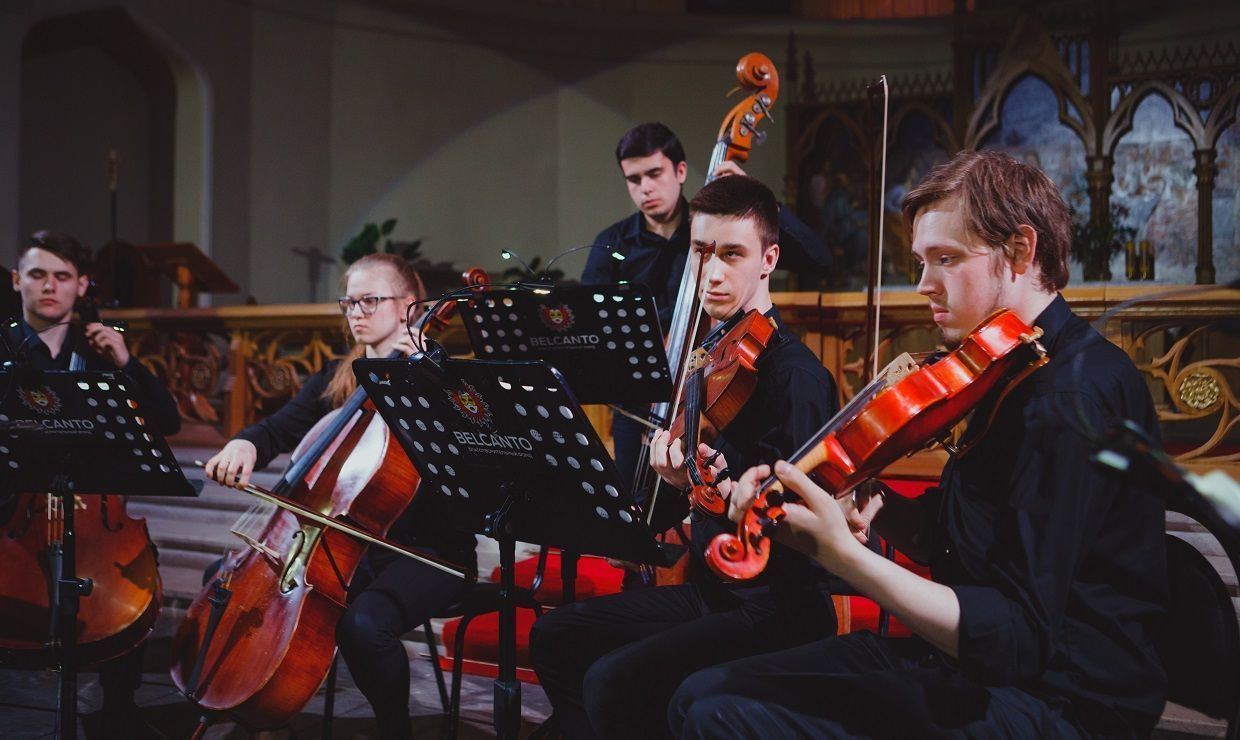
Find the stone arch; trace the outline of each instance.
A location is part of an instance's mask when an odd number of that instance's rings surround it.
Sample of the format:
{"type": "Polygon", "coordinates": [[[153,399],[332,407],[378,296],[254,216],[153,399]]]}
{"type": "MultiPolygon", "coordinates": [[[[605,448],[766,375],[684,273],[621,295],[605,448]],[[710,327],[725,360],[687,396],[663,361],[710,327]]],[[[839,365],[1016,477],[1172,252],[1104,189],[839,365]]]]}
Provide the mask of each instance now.
{"type": "MultiPolygon", "coordinates": [[[[129,225],[129,233],[117,233],[118,238],[147,241],[189,240],[209,249],[209,177],[210,105],[208,89],[201,71],[155,27],[121,7],[104,7],[42,18],[31,25],[22,39],[23,74],[43,59],[58,54],[71,55],[64,62],[72,67],[75,59],[102,59],[131,79],[145,106],[145,145],[139,152],[131,140],[129,153],[121,151],[119,201],[124,224],[124,209],[141,205],[147,214],[140,228],[129,225]],[[140,204],[133,202],[135,185],[141,182],[145,196],[140,204]]],[[[41,154],[27,146],[32,133],[23,126],[21,141],[23,171],[49,165],[36,160],[41,154]]],[[[40,112],[31,109],[41,92],[27,89],[21,94],[27,108],[22,117],[36,120],[40,112]]],[[[101,201],[106,202],[103,155],[98,162],[101,201]]],[[[57,173],[65,177],[90,177],[92,163],[85,163],[80,172],[57,173]]],[[[96,234],[82,237],[97,244],[107,239],[96,234]]]]}

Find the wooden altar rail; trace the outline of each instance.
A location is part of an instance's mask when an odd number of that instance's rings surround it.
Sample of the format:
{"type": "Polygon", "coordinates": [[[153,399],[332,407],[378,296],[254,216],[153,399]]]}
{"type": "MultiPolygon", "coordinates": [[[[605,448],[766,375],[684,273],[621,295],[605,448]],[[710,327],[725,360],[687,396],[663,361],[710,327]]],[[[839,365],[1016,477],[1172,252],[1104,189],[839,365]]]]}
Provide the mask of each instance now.
{"type": "MultiPolygon", "coordinates": [[[[104,317],[128,322],[130,346],[145,364],[170,384],[191,432],[208,430],[220,442],[259,417],[272,412],[296,392],[304,378],[347,349],[340,314],[334,305],[304,304],[186,309],[105,310],[104,317]]],[[[1221,467],[1240,479],[1240,337],[1235,326],[1240,320],[1240,291],[1213,290],[1203,293],[1158,299],[1128,308],[1107,322],[1105,335],[1128,353],[1147,377],[1159,411],[1163,435],[1181,463],[1198,471],[1221,467]]],[[[784,321],[796,330],[835,376],[846,399],[859,387],[865,295],[861,293],[777,293],[774,297],[784,321]]],[[[884,293],[880,348],[880,366],[900,351],[932,350],[938,339],[923,297],[909,291],[884,293]]],[[[1069,288],[1065,294],[1076,312],[1090,321],[1123,300],[1166,290],[1165,286],[1069,288]]],[[[894,474],[933,477],[941,469],[943,453],[921,453],[893,468],[894,474]]],[[[462,328],[454,326],[438,339],[454,353],[469,351],[462,328]]],[[[606,413],[592,408],[591,419],[606,434],[606,413]]]]}

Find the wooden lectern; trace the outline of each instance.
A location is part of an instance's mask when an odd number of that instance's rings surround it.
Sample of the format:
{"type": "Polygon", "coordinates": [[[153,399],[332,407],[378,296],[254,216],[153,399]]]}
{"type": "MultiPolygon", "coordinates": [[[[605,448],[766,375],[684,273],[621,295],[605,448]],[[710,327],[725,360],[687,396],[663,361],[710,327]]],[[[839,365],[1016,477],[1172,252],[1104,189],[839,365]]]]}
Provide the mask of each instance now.
{"type": "Polygon", "coordinates": [[[221,268],[198,248],[195,244],[187,242],[174,242],[137,245],[137,249],[155,269],[171,278],[178,289],[176,304],[177,308],[189,308],[195,305],[197,292],[220,293],[239,293],[239,287],[223,272],[221,268]]]}

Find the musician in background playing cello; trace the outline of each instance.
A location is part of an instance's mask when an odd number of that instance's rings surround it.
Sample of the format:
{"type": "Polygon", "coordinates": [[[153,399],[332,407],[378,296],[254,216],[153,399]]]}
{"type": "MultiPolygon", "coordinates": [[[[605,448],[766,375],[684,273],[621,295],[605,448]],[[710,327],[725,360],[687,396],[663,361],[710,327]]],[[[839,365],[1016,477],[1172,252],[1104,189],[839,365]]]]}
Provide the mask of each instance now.
{"type": "MultiPolygon", "coordinates": [[[[997,152],[961,152],[907,195],[902,206],[922,274],[919,285],[947,345],[952,348],[995,309],[1010,308],[1025,323],[1039,327],[1050,361],[1002,397],[988,397],[975,409],[961,445],[973,445],[949,461],[938,486],[914,501],[893,494],[855,502],[833,498],[786,462],[773,472],[805,502],[787,505],[780,536],[871,597],[910,627],[917,640],[885,639],[864,631],[714,667],[691,676],[679,689],[669,715],[674,734],[685,737],[1147,737],[1164,706],[1165,677],[1154,647],[1168,598],[1163,505],[1157,494],[1105,477],[1090,464],[1082,426],[1100,430],[1115,418],[1127,419],[1156,434],[1157,420],[1147,387],[1127,356],[1072,313],[1059,291],[1067,283],[1071,217],[1056,187],[1040,170],[997,152]],[[915,560],[931,565],[934,581],[925,580],[862,546],[870,521],[876,530],[915,560]],[[995,403],[998,413],[985,429],[995,403]]],[[[732,498],[734,517],[747,507],[767,465],[745,472],[732,498]]]]}
{"type": "MultiPolygon", "coordinates": [[[[12,288],[21,298],[22,315],[4,324],[0,355],[0,363],[37,370],[108,370],[121,372],[132,382],[134,393],[144,413],[164,437],[180,430],[181,421],[177,406],[164,385],[128,350],[122,334],[112,327],[95,321],[81,326],[70,321],[77,301],[85,296],[90,284],[91,252],[70,235],[42,229],[28,237],[12,275],[12,288]]],[[[133,697],[142,680],[142,663],[146,643],[144,639],[134,650],[99,665],[100,681],[103,691],[103,707],[100,717],[101,728],[107,737],[140,738],[154,732],[142,723],[133,697]]],[[[9,505],[0,494],[0,522],[9,520],[9,505]]],[[[99,545],[84,538],[77,547],[90,548],[99,545]]]]}
{"type": "MultiPolygon", "coordinates": [[[[295,398],[271,416],[243,430],[206,464],[207,476],[227,486],[246,486],[254,469],[263,467],[279,453],[291,451],[319,419],[341,404],[357,389],[351,361],[360,357],[383,358],[395,351],[407,356],[418,350],[416,337],[411,337],[406,322],[407,310],[425,294],[420,278],[409,262],[390,254],[377,253],[362,257],[349,267],[342,279],[345,294],[338,301],[356,345],[345,358],[330,363],[308,379],[295,398]]],[[[409,701],[409,662],[399,636],[424,623],[463,595],[467,582],[423,564],[371,547],[349,587],[349,605],[336,629],[337,644],[355,682],[374,709],[381,738],[410,738],[409,701]]],[[[452,530],[437,513],[435,499],[416,499],[388,531],[388,539],[450,562],[476,570],[475,536],[452,530]]]]}
{"type": "MultiPolygon", "coordinates": [[[[636,212],[601,231],[591,243],[601,248],[591,250],[580,281],[584,284],[606,284],[624,281],[647,286],[654,297],[664,333],[668,329],[689,252],[688,205],[683,193],[688,167],[683,145],[675,134],[663,123],[646,122],[627,131],[617,145],[615,155],[636,212]],[[613,251],[624,256],[623,262],[612,258],[613,251]]],[[[831,263],[830,253],[815,233],[786,209],[780,208],[778,223],[783,269],[824,275],[831,263]]],[[[646,429],[638,422],[616,413],[613,420],[613,438],[617,469],[630,490],[646,429]]],[[[744,171],[734,162],[726,159],[711,176],[744,175],[744,171]]],[[[649,407],[627,409],[641,418],[645,416],[649,407]]],[[[641,504],[646,491],[636,491],[641,504]]]]}
{"type": "MultiPolygon", "coordinates": [[[[682,679],[694,671],[720,661],[806,642],[835,632],[835,611],[825,584],[827,574],[798,552],[779,547],[763,579],[734,588],[713,576],[700,561],[707,541],[730,524],[724,518],[693,514],[689,583],[628,591],[569,604],[545,614],[534,624],[530,639],[532,661],[567,737],[607,736],[626,738],[665,736],[667,702],[682,679]]],[[[716,443],[723,454],[712,466],[718,475],[731,463],[736,471],[774,455],[788,455],[837,411],[837,386],[820,361],[780,321],[769,292],[769,275],[779,262],[778,205],[772,192],[760,182],[747,176],[728,176],[706,185],[688,205],[691,242],[702,271],[700,290],[704,310],[715,322],[724,322],[753,309],[775,320],[777,330],[757,363],[758,377],[755,391],[716,443]]],[[[652,441],[651,466],[675,490],[689,487],[681,443],[662,431],[652,441]]]]}

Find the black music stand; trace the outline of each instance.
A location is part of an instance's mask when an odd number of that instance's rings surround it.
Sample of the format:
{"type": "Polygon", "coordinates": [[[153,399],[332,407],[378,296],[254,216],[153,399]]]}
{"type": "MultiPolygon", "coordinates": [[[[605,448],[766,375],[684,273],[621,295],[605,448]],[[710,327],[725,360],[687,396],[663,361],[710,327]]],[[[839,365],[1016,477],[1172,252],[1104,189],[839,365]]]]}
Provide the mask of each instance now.
{"type": "Polygon", "coordinates": [[[77,671],[77,618],[80,597],[91,595],[93,583],[76,577],[76,548],[74,528],[74,496],[111,494],[118,491],[145,496],[196,496],[202,487],[187,481],[163,437],[149,425],[128,387],[131,381],[120,372],[41,372],[22,368],[0,372],[0,493],[47,491],[61,499],[63,531],[59,568],[51,562],[50,573],[59,573],[52,595],[50,636],[59,647],[57,659],[60,667],[58,700],[59,734],[76,737],[77,671]]]}
{"type": "Polygon", "coordinates": [[[497,288],[480,290],[457,301],[477,358],[488,360],[545,360],[560,370],[580,403],[647,404],[667,400],[673,389],[655,304],[647,286],[620,282],[616,284],[527,289],[497,288]]]}
{"type": "Polygon", "coordinates": [[[420,354],[409,360],[356,360],[352,366],[357,377],[421,475],[419,496],[442,497],[452,502],[450,526],[492,537],[500,545],[501,587],[499,676],[495,684],[494,724],[498,737],[515,738],[519,724],[520,686],[515,677],[516,636],[514,591],[515,541],[522,541],[651,564],[660,556],[654,539],[627,491],[623,491],[613,463],[558,371],[542,362],[434,361],[420,354]]]}

